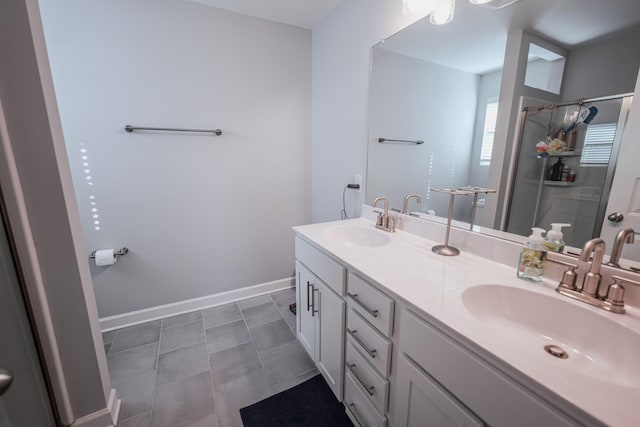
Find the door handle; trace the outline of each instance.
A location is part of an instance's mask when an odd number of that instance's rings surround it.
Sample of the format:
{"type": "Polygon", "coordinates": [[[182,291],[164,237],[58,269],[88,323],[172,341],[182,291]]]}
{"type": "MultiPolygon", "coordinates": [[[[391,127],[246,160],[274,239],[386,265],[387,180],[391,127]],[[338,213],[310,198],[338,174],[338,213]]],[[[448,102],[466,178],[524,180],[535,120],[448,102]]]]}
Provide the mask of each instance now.
{"type": "Polygon", "coordinates": [[[2,396],[9,388],[11,384],[12,383],[13,377],[10,372],[4,369],[0,369],[0,396],[2,396]]]}
{"type": "Polygon", "coordinates": [[[608,215],[607,218],[610,222],[618,223],[623,221],[624,220],[624,216],[622,213],[618,212],[615,212],[608,215]]]}

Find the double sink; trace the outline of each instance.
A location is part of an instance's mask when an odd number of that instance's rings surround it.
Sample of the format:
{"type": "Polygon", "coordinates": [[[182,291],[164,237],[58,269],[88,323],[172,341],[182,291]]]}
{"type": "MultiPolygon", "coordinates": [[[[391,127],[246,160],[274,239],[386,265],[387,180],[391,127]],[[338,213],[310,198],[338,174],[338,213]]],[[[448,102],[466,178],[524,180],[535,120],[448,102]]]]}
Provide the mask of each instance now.
{"type": "MultiPolygon", "coordinates": [[[[528,351],[531,355],[531,363],[544,364],[546,370],[557,368],[557,375],[583,380],[592,384],[594,380],[608,390],[640,392],[640,364],[637,359],[640,352],[640,332],[620,321],[619,315],[603,313],[559,295],[551,290],[538,287],[534,291],[508,284],[479,284],[465,287],[460,293],[461,305],[473,319],[521,351],[528,351]]],[[[325,237],[337,244],[356,249],[374,248],[388,245],[393,237],[389,234],[366,225],[333,225],[323,230],[325,237]]]]}

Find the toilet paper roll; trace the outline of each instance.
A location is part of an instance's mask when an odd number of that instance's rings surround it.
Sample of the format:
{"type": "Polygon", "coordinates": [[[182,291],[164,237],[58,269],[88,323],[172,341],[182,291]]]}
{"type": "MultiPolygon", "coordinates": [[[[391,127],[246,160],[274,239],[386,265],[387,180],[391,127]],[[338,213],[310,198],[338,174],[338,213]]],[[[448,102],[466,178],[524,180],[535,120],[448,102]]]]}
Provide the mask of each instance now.
{"type": "Polygon", "coordinates": [[[96,266],[106,266],[115,264],[117,260],[117,256],[114,252],[114,249],[105,249],[103,250],[97,250],[95,254],[95,260],[96,266]]]}

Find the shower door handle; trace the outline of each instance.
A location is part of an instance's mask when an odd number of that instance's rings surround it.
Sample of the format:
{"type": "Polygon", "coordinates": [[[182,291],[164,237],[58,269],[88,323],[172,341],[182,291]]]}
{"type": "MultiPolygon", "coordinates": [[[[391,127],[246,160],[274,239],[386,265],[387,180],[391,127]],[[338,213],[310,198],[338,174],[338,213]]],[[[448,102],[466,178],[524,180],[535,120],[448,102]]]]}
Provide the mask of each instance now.
{"type": "Polygon", "coordinates": [[[624,220],[624,216],[622,213],[618,212],[615,212],[608,215],[607,218],[610,222],[617,223],[619,223],[623,221],[624,220]]]}
{"type": "Polygon", "coordinates": [[[10,372],[4,369],[0,369],[0,396],[1,396],[8,390],[11,385],[13,378],[13,377],[10,372]]]}

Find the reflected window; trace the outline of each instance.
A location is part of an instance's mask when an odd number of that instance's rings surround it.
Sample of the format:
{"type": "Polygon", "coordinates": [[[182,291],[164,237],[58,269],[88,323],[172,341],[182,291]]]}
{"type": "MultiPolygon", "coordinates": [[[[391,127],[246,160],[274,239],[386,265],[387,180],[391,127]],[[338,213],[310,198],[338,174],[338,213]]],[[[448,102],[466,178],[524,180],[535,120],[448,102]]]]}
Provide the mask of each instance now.
{"type": "Polygon", "coordinates": [[[581,166],[608,165],[613,147],[617,124],[615,123],[604,123],[600,124],[590,124],[587,129],[582,153],[580,162],[581,166]]]}
{"type": "Polygon", "coordinates": [[[485,166],[490,165],[496,125],[497,121],[498,105],[498,97],[494,97],[489,99],[487,103],[484,122],[483,133],[480,156],[480,164],[485,166]]]}

